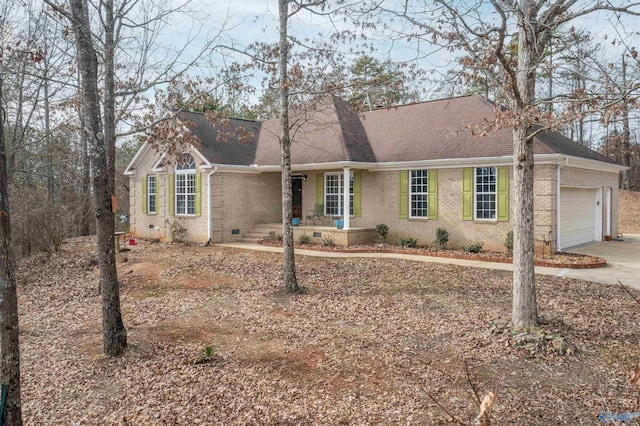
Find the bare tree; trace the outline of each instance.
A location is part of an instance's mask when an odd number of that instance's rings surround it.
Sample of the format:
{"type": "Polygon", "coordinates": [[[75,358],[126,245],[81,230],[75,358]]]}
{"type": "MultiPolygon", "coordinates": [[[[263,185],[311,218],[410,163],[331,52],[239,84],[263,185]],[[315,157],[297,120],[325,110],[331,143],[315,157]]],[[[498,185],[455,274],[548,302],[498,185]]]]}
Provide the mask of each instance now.
{"type": "Polygon", "coordinates": [[[299,293],[299,288],[296,275],[292,221],[292,201],[291,164],[291,144],[289,114],[289,87],[288,64],[289,57],[288,20],[290,16],[289,6],[290,0],[278,0],[279,11],[279,95],[280,109],[279,114],[280,128],[279,139],[280,143],[281,165],[282,200],[283,240],[284,257],[283,272],[285,289],[291,293],[299,293]]]}
{"type": "Polygon", "coordinates": [[[97,55],[93,45],[87,0],[72,0],[70,17],[75,35],[79,67],[81,76],[82,106],[85,127],[83,132],[88,141],[90,152],[93,176],[93,194],[97,228],[98,250],[98,259],[100,274],[100,287],[102,298],[103,345],[105,355],[116,356],[123,353],[127,344],[127,335],[121,316],[119,290],[115,260],[114,231],[114,217],[112,213],[112,184],[109,179],[107,157],[107,144],[102,128],[98,90],[98,66],[97,55]]]}
{"type": "Polygon", "coordinates": [[[14,261],[12,248],[9,205],[7,185],[8,179],[6,151],[4,136],[5,114],[2,104],[2,74],[0,74],[0,331],[0,380],[7,388],[6,406],[0,422],[9,425],[22,425],[20,390],[20,368],[17,295],[14,273],[14,261]]]}

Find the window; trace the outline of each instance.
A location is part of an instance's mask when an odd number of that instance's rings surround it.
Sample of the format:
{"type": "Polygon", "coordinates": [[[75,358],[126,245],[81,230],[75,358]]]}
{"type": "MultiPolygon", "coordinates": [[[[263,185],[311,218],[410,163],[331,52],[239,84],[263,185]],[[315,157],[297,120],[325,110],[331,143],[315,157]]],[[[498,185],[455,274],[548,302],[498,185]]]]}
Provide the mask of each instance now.
{"type": "Polygon", "coordinates": [[[156,195],[157,191],[156,186],[156,175],[148,175],[147,178],[147,207],[148,205],[147,213],[156,213],[156,195]]]}
{"type": "Polygon", "coordinates": [[[181,161],[176,164],[175,187],[175,197],[176,215],[196,215],[196,210],[195,206],[196,194],[195,161],[191,155],[185,153],[182,157],[181,161]]]}
{"type": "Polygon", "coordinates": [[[410,217],[415,218],[428,218],[428,170],[410,170],[410,176],[409,190],[410,194],[410,217]]]}
{"type": "MultiPolygon", "coordinates": [[[[344,192],[343,177],[343,173],[325,173],[325,188],[324,192],[325,196],[324,202],[325,208],[324,214],[330,216],[339,216],[343,215],[343,199],[344,192]]],[[[354,203],[354,179],[352,171],[350,174],[350,182],[349,186],[350,192],[350,215],[353,215],[354,203]]]]}
{"type": "Polygon", "coordinates": [[[482,220],[496,220],[496,206],[497,172],[496,167],[480,167],[475,169],[475,209],[475,219],[482,220]]]}

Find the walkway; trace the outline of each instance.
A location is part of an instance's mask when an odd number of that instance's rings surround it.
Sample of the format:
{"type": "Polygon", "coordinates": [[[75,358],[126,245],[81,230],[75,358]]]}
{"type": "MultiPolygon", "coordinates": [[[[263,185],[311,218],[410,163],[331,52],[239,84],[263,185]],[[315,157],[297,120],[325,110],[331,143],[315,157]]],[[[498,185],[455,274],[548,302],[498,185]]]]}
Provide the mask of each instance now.
{"type": "MultiPolygon", "coordinates": [[[[296,248],[295,255],[332,258],[372,258],[395,259],[407,260],[421,262],[426,262],[448,264],[480,268],[513,271],[513,265],[509,263],[489,262],[474,260],[446,258],[417,255],[394,253],[356,253],[340,252],[320,251],[296,248]]],[[[280,247],[267,246],[259,244],[245,243],[225,243],[216,245],[222,247],[228,247],[276,253],[282,253],[283,249],[280,247]]],[[[534,271],[538,274],[561,276],[568,276],[568,269],[536,266],[534,271]]]]}
{"type": "MultiPolygon", "coordinates": [[[[584,269],[573,269],[535,266],[535,272],[539,274],[570,278],[615,285],[619,282],[636,289],[640,291],[640,235],[626,235],[622,241],[599,242],[571,249],[571,252],[603,257],[607,260],[607,264],[604,268],[584,269]]],[[[375,258],[408,260],[412,261],[451,264],[471,267],[509,271],[513,271],[513,265],[509,263],[488,262],[474,260],[446,258],[394,253],[362,253],[332,252],[303,249],[296,249],[296,255],[332,258],[375,258]]],[[[218,246],[278,253],[282,253],[282,248],[258,244],[238,243],[225,243],[218,246]]]]}

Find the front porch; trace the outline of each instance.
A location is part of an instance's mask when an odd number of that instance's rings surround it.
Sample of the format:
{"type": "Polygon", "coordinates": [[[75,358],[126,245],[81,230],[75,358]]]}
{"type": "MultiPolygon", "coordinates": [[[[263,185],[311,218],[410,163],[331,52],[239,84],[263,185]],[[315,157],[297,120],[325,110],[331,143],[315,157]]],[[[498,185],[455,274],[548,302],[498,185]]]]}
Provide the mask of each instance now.
{"type": "MultiPolygon", "coordinates": [[[[375,227],[352,227],[349,229],[338,229],[334,226],[302,225],[297,226],[293,226],[295,243],[299,241],[300,236],[305,235],[309,236],[311,243],[318,244],[322,244],[324,240],[333,240],[335,245],[344,246],[348,246],[373,242],[376,234],[375,227]]],[[[282,235],[282,223],[269,223],[256,225],[252,234],[260,234],[265,236],[264,240],[271,239],[273,240],[282,235]]]]}

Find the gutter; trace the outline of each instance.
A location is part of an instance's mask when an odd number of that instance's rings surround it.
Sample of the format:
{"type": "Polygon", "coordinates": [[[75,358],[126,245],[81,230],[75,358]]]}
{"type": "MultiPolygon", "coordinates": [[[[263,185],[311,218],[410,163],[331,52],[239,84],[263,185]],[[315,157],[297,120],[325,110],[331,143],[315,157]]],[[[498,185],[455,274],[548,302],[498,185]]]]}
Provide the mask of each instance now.
{"type": "Polygon", "coordinates": [[[560,169],[568,164],[569,158],[565,157],[563,163],[557,163],[557,182],[556,213],[557,222],[556,231],[556,252],[561,251],[560,226],[560,180],[561,176],[560,169]]]}
{"type": "Polygon", "coordinates": [[[208,238],[207,245],[209,244],[212,238],[212,202],[211,197],[212,199],[211,192],[211,176],[217,172],[218,168],[216,165],[213,170],[207,174],[207,234],[208,238]]]}

